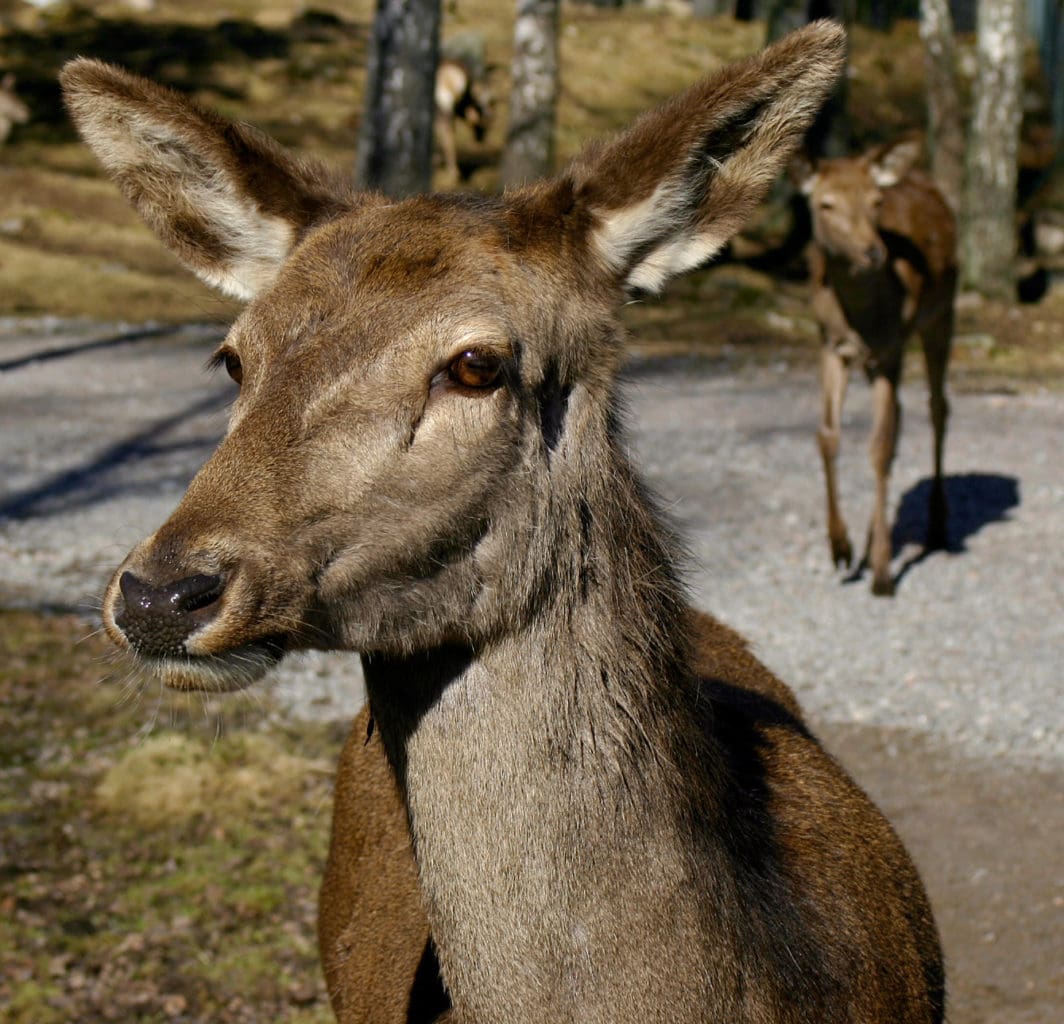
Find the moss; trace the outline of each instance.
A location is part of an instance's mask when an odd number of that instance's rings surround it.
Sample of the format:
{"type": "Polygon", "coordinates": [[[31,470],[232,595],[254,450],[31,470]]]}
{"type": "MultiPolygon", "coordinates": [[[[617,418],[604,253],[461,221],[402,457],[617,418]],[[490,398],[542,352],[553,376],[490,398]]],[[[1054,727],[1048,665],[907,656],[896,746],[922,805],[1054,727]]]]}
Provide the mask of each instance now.
{"type": "Polygon", "coordinates": [[[97,637],[78,643],[91,629],[77,620],[0,611],[0,724],[8,751],[0,776],[0,808],[5,830],[5,862],[0,890],[0,1004],[15,1022],[136,1020],[206,1019],[224,1024],[330,1020],[315,945],[315,901],[328,841],[330,774],[342,736],[334,730],[290,722],[277,725],[267,701],[202,700],[200,696],[153,694],[152,710],[120,699],[118,683],[107,681],[108,647],[97,637]],[[153,712],[167,727],[142,735],[153,712]]]}

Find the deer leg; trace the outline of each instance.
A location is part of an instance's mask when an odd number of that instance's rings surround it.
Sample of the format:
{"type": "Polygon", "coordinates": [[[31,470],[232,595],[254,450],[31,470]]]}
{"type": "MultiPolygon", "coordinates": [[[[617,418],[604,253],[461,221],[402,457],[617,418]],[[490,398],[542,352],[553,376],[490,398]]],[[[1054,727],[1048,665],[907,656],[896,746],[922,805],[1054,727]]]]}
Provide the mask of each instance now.
{"type": "Polygon", "coordinates": [[[928,530],[926,544],[928,549],[943,549],[947,547],[948,538],[947,531],[948,512],[943,473],[943,455],[946,427],[949,414],[949,404],[945,394],[945,380],[952,340],[952,310],[923,332],[922,337],[928,379],[930,412],[933,430],[934,452],[934,473],[929,502],[928,530]]]}
{"type": "Polygon", "coordinates": [[[449,187],[459,184],[459,171],[457,161],[455,130],[455,117],[438,112],[435,119],[435,134],[443,157],[446,183],[449,187]]]}
{"type": "Polygon", "coordinates": [[[852,561],[852,548],[838,504],[836,462],[840,438],[841,412],[848,381],[849,363],[829,344],[825,344],[821,351],[822,417],[818,433],[818,442],[824,468],[826,489],[828,534],[834,565],[849,567],[852,561]]]}
{"type": "Polygon", "coordinates": [[[870,448],[870,455],[875,478],[875,494],[869,541],[869,555],[873,573],[872,590],[875,595],[888,596],[894,594],[894,582],[890,571],[891,539],[887,521],[887,508],[889,477],[895,451],[900,417],[900,407],[897,395],[897,372],[888,374],[877,374],[873,379],[873,427],[870,448]]]}

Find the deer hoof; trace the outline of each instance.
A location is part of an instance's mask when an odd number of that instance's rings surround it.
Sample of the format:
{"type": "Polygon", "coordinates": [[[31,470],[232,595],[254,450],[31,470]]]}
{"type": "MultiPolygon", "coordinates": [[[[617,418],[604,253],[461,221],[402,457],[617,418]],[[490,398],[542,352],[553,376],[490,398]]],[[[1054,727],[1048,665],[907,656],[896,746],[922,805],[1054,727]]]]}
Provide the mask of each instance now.
{"type": "Polygon", "coordinates": [[[878,596],[892,597],[895,593],[895,584],[893,579],[889,575],[884,577],[874,576],[872,583],[872,591],[873,595],[878,596]]]}
{"type": "Polygon", "coordinates": [[[831,537],[831,548],[833,561],[835,568],[850,568],[853,556],[851,544],[847,536],[843,535],[841,538],[831,537]]]}

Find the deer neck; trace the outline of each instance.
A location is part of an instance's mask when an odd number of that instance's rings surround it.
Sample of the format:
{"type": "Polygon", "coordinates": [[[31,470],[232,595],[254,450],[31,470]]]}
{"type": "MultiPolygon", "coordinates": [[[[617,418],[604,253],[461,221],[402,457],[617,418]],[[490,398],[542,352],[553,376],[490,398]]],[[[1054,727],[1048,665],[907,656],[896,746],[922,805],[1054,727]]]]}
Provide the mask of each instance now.
{"type": "Polygon", "coordinates": [[[607,458],[590,473],[586,487],[546,487],[532,520],[539,524],[540,535],[526,540],[526,551],[513,553],[513,566],[525,579],[513,585],[515,610],[500,617],[504,625],[480,643],[443,645],[406,656],[364,657],[367,686],[377,723],[402,785],[417,785],[407,776],[428,736],[441,736],[452,756],[451,745],[473,730],[513,749],[524,738],[530,749],[586,744],[588,754],[609,748],[612,740],[638,750],[645,719],[658,719],[687,675],[687,639],[683,629],[685,602],[673,569],[670,547],[641,486],[615,444],[609,443],[607,458]],[[515,730],[521,719],[534,731],[527,737],[515,730]]]}
{"type": "MultiPolygon", "coordinates": [[[[451,995],[477,1019],[501,1019],[522,984],[544,1012],[543,992],[555,992],[563,1020],[581,1003],[581,973],[610,943],[587,901],[610,885],[648,887],[689,874],[679,839],[687,781],[676,768],[676,742],[700,743],[683,709],[686,677],[681,592],[672,575],[668,552],[638,485],[622,459],[588,488],[612,492],[604,505],[586,492],[576,498],[577,507],[539,521],[568,524],[572,533],[538,547],[557,553],[546,575],[556,583],[517,625],[481,648],[447,647],[400,659],[366,658],[367,687],[378,726],[404,791],[426,907],[451,995]],[[513,962],[528,964],[528,976],[513,978],[513,962]],[[655,881],[642,878],[646,862],[654,863],[655,881]],[[564,948],[557,958],[540,955],[560,942],[564,948]]],[[[697,911],[666,890],[644,904],[621,898],[637,929],[648,927],[648,916],[670,915],[673,922],[697,911]]]]}

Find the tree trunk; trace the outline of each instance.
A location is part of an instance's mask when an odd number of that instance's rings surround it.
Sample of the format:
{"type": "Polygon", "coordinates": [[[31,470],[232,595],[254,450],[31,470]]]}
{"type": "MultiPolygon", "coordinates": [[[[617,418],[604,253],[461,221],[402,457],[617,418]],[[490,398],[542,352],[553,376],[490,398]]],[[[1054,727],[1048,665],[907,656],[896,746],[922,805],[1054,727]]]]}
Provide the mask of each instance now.
{"type": "Polygon", "coordinates": [[[770,45],[784,36],[809,22],[809,0],[772,0],[767,7],[766,18],[766,45],[770,45]]]}
{"type": "Polygon", "coordinates": [[[733,14],[735,7],[734,0],[693,0],[693,14],[697,17],[713,17],[733,14]]]}
{"type": "Polygon", "coordinates": [[[355,177],[359,187],[379,190],[398,198],[431,188],[432,145],[435,80],[439,44],[440,0],[378,0],[368,63],[364,113],[360,128],[355,177]]]}
{"type": "Polygon", "coordinates": [[[501,179],[504,186],[518,185],[549,174],[553,165],[555,114],[558,79],[558,0],[517,0],[508,134],[501,165],[501,179]]]}
{"type": "Polygon", "coordinates": [[[955,213],[960,209],[964,180],[964,136],[955,67],[954,35],[948,0],[921,0],[920,19],[920,34],[924,44],[928,110],[928,134],[933,176],[955,213]]]}
{"type": "Polygon", "coordinates": [[[1059,159],[1064,138],[1064,59],[1064,16],[1059,0],[1036,0],[1032,7],[1032,30],[1038,42],[1040,61],[1045,77],[1050,100],[1053,131],[1053,140],[1059,159]]]}
{"type": "MultiPolygon", "coordinates": [[[[843,74],[806,135],[805,147],[810,157],[838,157],[848,155],[850,150],[850,136],[848,112],[848,76],[843,74]]],[[[766,45],[772,44],[806,23],[822,18],[833,18],[847,25],[852,21],[852,4],[847,0],[766,0],[765,10],[766,24],[766,45]]]]}
{"type": "Polygon", "coordinates": [[[967,156],[963,257],[965,284],[987,295],[1008,301],[1015,297],[1016,205],[1019,135],[1022,112],[1021,83],[1024,6],[1021,0],[979,0],[977,19],[977,74],[967,156]]]}
{"type": "Polygon", "coordinates": [[[753,21],[767,19],[770,4],[770,0],[736,0],[735,11],[736,19],[742,21],[753,21]]]}

